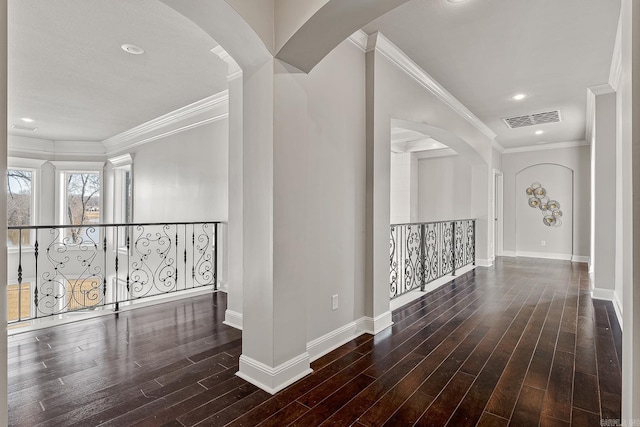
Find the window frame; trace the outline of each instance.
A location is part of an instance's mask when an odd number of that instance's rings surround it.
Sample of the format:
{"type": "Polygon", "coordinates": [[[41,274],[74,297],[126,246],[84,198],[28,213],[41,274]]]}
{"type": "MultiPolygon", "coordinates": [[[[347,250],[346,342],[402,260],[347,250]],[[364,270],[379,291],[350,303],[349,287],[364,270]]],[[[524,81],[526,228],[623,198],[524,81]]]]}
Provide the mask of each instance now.
{"type": "MultiPolygon", "coordinates": [[[[30,226],[38,225],[40,220],[41,188],[41,175],[42,165],[48,161],[46,160],[33,159],[13,157],[7,157],[7,174],[9,170],[23,170],[32,172],[31,184],[30,226]]],[[[23,250],[27,249],[32,249],[35,241],[35,233],[32,229],[30,233],[29,244],[22,244],[23,250]]],[[[19,248],[19,244],[14,246],[7,246],[9,253],[17,252],[19,248]]]]}

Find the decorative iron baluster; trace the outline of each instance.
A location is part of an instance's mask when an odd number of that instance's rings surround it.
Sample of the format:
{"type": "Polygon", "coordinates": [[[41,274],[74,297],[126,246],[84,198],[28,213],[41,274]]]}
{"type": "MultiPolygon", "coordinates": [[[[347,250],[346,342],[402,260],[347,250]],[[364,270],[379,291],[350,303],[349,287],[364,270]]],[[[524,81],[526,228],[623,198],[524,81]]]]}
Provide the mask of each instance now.
{"type": "Polygon", "coordinates": [[[115,291],[114,289],[115,304],[114,308],[117,313],[119,310],[119,294],[118,290],[119,286],[119,279],[118,275],[119,265],[119,242],[118,229],[116,226],[115,235],[115,266],[114,264],[115,272],[115,284],[114,282],[115,291]]]}
{"type": "MultiPolygon", "coordinates": [[[[187,286],[187,269],[188,271],[187,262],[187,225],[184,225],[184,273],[185,289],[187,286]]],[[[192,288],[193,286],[193,281],[192,283],[192,288]]]]}
{"type": "Polygon", "coordinates": [[[22,320],[21,319],[22,313],[21,307],[22,295],[21,289],[22,283],[22,229],[19,229],[19,253],[17,277],[18,277],[18,321],[22,320]]]}
{"type": "Polygon", "coordinates": [[[35,267],[35,274],[34,297],[34,302],[35,312],[34,314],[37,319],[38,313],[38,309],[37,311],[38,303],[38,263],[39,247],[38,238],[37,240],[38,234],[36,229],[36,239],[34,245],[35,267]]]}
{"type": "Polygon", "coordinates": [[[218,225],[216,222],[214,225],[213,232],[214,234],[212,239],[214,247],[213,246],[214,251],[213,260],[213,266],[214,272],[213,274],[214,290],[218,290],[217,273],[218,275],[218,256],[217,258],[218,250],[218,225]]]}
{"type": "MultiPolygon", "coordinates": [[[[178,236],[178,224],[174,227],[176,228],[175,233],[175,256],[176,260],[175,273],[175,282],[176,290],[178,290],[178,283],[179,273],[177,260],[179,259],[178,250],[178,243],[179,245],[178,236]]],[[[184,288],[186,289],[186,282],[184,288]]]]}
{"type": "Polygon", "coordinates": [[[390,228],[390,290],[391,298],[397,297],[398,285],[398,261],[397,257],[398,255],[396,250],[397,246],[397,235],[398,227],[392,225],[390,228]]]}
{"type": "Polygon", "coordinates": [[[195,287],[195,265],[196,261],[195,254],[195,225],[196,224],[192,225],[192,287],[195,287]]]}
{"type": "Polygon", "coordinates": [[[425,224],[421,224],[420,227],[420,268],[421,272],[420,277],[420,287],[421,291],[425,291],[426,279],[426,252],[425,248],[426,242],[425,237],[426,233],[425,228],[425,224]]]}
{"type": "MultiPolygon", "coordinates": [[[[131,258],[130,245],[130,234],[131,233],[127,232],[126,240],[127,256],[127,267],[126,286],[127,294],[126,298],[129,299],[130,297],[130,269],[131,263],[130,256],[131,258]]],[[[127,229],[128,231],[128,226],[127,229]]]]}
{"type": "MultiPolygon", "coordinates": [[[[103,244],[103,256],[105,268],[107,265],[107,236],[106,229],[104,233],[103,244]]],[[[107,287],[107,276],[105,273],[103,281],[103,295],[104,301],[106,301],[107,287]]]]}
{"type": "Polygon", "coordinates": [[[456,252],[455,248],[456,238],[456,222],[452,220],[452,226],[451,241],[452,249],[451,247],[452,253],[452,275],[455,276],[456,268],[456,261],[455,256],[456,252]]]}

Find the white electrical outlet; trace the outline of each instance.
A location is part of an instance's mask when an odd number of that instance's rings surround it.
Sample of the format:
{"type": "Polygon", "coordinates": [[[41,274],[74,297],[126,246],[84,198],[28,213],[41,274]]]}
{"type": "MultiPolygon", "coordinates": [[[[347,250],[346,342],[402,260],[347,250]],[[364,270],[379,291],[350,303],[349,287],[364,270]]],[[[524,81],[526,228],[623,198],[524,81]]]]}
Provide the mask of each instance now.
{"type": "Polygon", "coordinates": [[[337,294],[332,296],[332,310],[334,310],[334,311],[338,309],[338,296],[337,294]]]}
{"type": "Polygon", "coordinates": [[[546,241],[542,240],[541,242],[541,246],[544,246],[542,247],[546,246],[546,241]]]}

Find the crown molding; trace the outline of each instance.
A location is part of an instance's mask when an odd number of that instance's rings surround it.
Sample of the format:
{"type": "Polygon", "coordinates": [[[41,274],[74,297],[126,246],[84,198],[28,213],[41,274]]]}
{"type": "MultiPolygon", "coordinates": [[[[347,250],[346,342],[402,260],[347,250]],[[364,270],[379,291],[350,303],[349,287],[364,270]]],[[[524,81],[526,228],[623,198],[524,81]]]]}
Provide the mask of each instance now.
{"type": "Polygon", "coordinates": [[[432,93],[491,140],[494,141],[497,135],[483,122],[433,78],[400,49],[396,46],[381,33],[377,32],[368,37],[368,50],[374,45],[376,50],[395,64],[424,87],[432,93]]]}
{"type": "Polygon", "coordinates": [[[119,168],[125,166],[132,165],[133,163],[133,155],[129,153],[126,153],[121,155],[109,158],[108,160],[115,168],[119,168]]]}
{"type": "Polygon", "coordinates": [[[618,89],[622,71],[622,64],[621,27],[621,19],[619,19],[618,24],[611,63],[608,83],[614,90],[618,89]]]}
{"type": "Polygon", "coordinates": [[[503,146],[498,142],[494,140],[492,142],[492,148],[496,149],[501,154],[505,152],[505,147],[503,146]]]}
{"type": "Polygon", "coordinates": [[[350,41],[354,44],[364,52],[366,52],[367,51],[368,41],[369,36],[361,29],[351,35],[348,39],[350,41]]]}
{"type": "Polygon", "coordinates": [[[60,158],[72,158],[76,157],[89,158],[93,157],[102,159],[105,155],[105,149],[102,143],[93,141],[55,141],[17,135],[8,135],[8,151],[11,156],[18,157],[26,156],[45,157],[50,160],[54,160],[60,158]]]}
{"type": "Polygon", "coordinates": [[[81,171],[87,171],[102,170],[104,166],[105,162],[103,161],[49,161],[54,166],[56,170],[81,171]]]}
{"type": "Polygon", "coordinates": [[[8,167],[14,169],[24,168],[31,169],[40,169],[43,164],[47,162],[47,160],[41,159],[25,158],[9,156],[8,155],[7,160],[8,167]]]}
{"type": "MultiPolygon", "coordinates": [[[[131,146],[139,145],[142,143],[157,139],[162,136],[153,137],[149,137],[149,135],[163,130],[169,127],[178,125],[182,122],[199,115],[208,113],[217,108],[222,108],[226,109],[228,106],[228,90],[226,90],[203,99],[147,122],[102,141],[107,151],[107,154],[127,149],[131,146]]],[[[209,119],[199,121],[198,124],[201,125],[213,121],[209,119]]],[[[196,126],[193,124],[182,128],[191,128],[196,126]]],[[[163,134],[164,135],[175,133],[170,131],[163,134]]],[[[226,110],[224,114],[226,118],[226,110]]]]}
{"type": "Polygon", "coordinates": [[[514,148],[506,148],[503,154],[509,154],[527,152],[549,150],[558,149],[579,147],[584,146],[588,146],[591,144],[583,139],[579,141],[572,141],[556,143],[544,144],[539,144],[531,146],[518,147],[514,148]]]}
{"type": "Polygon", "coordinates": [[[445,148],[441,149],[438,149],[421,151],[413,153],[418,160],[427,159],[437,158],[441,157],[458,156],[459,154],[454,150],[450,148],[445,148]]]}

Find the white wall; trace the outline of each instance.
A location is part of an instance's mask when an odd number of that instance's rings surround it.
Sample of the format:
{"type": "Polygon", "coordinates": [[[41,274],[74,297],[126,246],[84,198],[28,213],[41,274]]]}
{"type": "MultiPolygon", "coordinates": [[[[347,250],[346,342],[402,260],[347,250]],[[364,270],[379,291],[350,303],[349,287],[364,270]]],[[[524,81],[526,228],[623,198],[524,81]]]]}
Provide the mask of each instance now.
{"type": "Polygon", "coordinates": [[[415,153],[391,153],[390,174],[391,185],[390,192],[390,216],[392,224],[396,224],[416,222],[418,217],[418,189],[419,185],[418,170],[418,160],[415,153]]]}
{"type": "Polygon", "coordinates": [[[442,221],[456,219],[467,219],[472,218],[472,166],[460,156],[443,157],[420,159],[418,163],[419,177],[418,218],[419,222],[425,222],[442,221]]]}
{"type": "Polygon", "coordinates": [[[134,222],[228,221],[228,121],[225,119],[162,138],[130,150],[135,155],[133,167],[134,202],[134,222]]]}
{"type": "MultiPolygon", "coordinates": [[[[516,188],[516,174],[526,168],[541,164],[555,164],[563,166],[572,170],[574,183],[572,204],[574,213],[573,218],[573,256],[588,257],[590,249],[590,211],[589,207],[590,197],[590,146],[585,146],[513,153],[505,153],[502,157],[502,167],[504,175],[504,249],[507,254],[515,255],[518,248],[518,243],[516,239],[517,205],[523,203],[524,189],[516,188]]],[[[557,200],[563,205],[563,201],[557,200]]]]}
{"type": "Polygon", "coordinates": [[[539,254],[546,257],[559,257],[571,260],[573,253],[573,197],[574,175],[572,170],[560,165],[546,163],[531,166],[520,171],[516,174],[515,196],[516,230],[516,250],[518,254],[539,254]],[[531,187],[533,183],[538,183],[546,190],[549,201],[557,201],[560,205],[560,209],[563,215],[558,226],[548,226],[543,223],[544,213],[538,208],[533,208],[528,205],[529,197],[526,193],[526,189],[531,187]]]}
{"type": "Polygon", "coordinates": [[[298,286],[306,286],[307,310],[307,341],[311,341],[327,333],[354,321],[364,315],[364,226],[365,172],[364,53],[346,40],[320,62],[308,75],[293,75],[307,97],[307,139],[292,142],[302,146],[299,175],[293,178],[307,184],[303,186],[294,186],[287,197],[304,205],[305,209],[292,211],[293,216],[306,212],[302,234],[290,236],[301,243],[300,261],[304,266],[303,279],[298,286]],[[331,295],[339,295],[339,308],[332,312],[331,295]]]}

